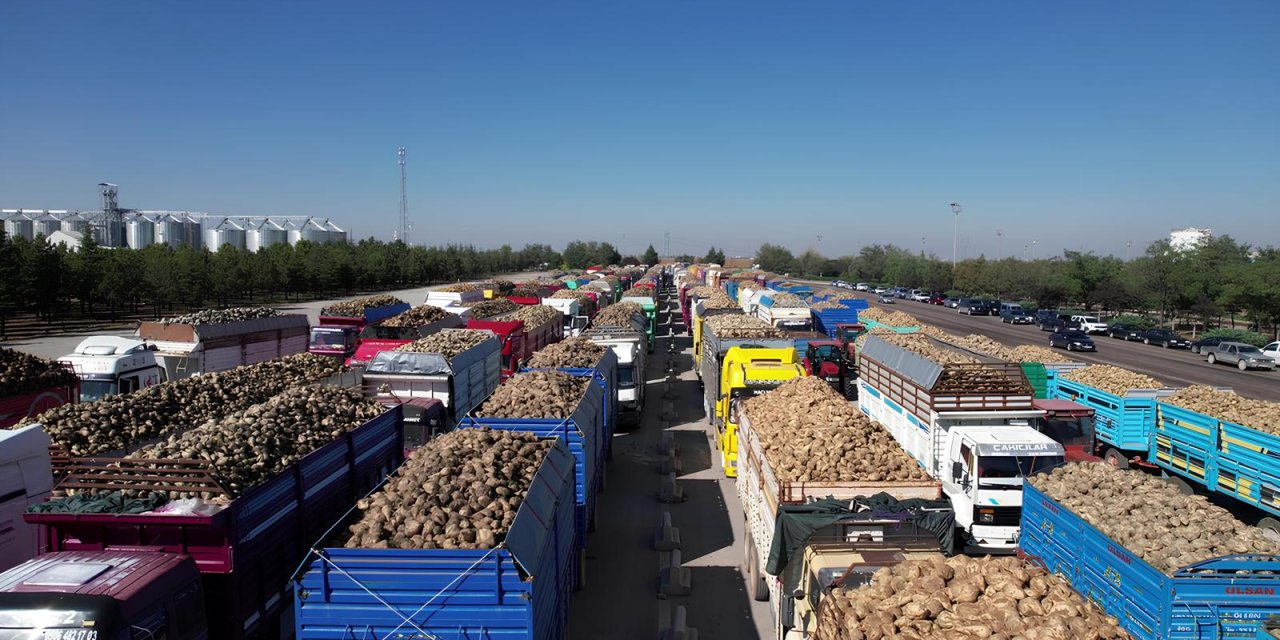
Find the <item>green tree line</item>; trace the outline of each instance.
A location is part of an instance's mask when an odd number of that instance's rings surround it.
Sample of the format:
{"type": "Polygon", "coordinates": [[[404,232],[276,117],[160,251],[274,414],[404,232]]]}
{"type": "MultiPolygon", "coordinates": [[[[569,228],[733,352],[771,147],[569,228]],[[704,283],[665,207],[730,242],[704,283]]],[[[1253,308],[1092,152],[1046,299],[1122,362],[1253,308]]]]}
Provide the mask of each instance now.
{"type": "Polygon", "coordinates": [[[958,262],[953,269],[951,262],[891,245],[869,245],[856,254],[830,259],[811,249],[797,256],[781,245],[762,244],[754,258],[761,268],[772,272],[902,286],[943,292],[1032,302],[1037,308],[1068,306],[1111,313],[1138,312],[1164,320],[1176,320],[1206,325],[1233,324],[1239,319],[1261,331],[1274,334],[1280,321],[1280,250],[1271,247],[1254,248],[1223,235],[1186,250],[1174,249],[1165,239],[1150,244],[1142,256],[1128,261],[1076,250],[1040,260],[971,258],[958,262]]]}
{"type": "Polygon", "coordinates": [[[152,313],[158,317],[180,307],[224,306],[228,304],[337,295],[355,292],[407,288],[435,282],[461,280],[561,264],[562,256],[548,245],[530,244],[518,250],[506,245],[496,249],[479,249],[473,246],[411,247],[399,242],[364,240],[354,244],[278,244],[254,253],[225,245],[216,251],[155,245],[140,250],[103,248],[87,236],[83,244],[73,251],[38,236],[33,240],[8,236],[0,228],[0,337],[11,318],[26,314],[51,323],[76,308],[83,314],[113,317],[121,313],[152,313]]]}

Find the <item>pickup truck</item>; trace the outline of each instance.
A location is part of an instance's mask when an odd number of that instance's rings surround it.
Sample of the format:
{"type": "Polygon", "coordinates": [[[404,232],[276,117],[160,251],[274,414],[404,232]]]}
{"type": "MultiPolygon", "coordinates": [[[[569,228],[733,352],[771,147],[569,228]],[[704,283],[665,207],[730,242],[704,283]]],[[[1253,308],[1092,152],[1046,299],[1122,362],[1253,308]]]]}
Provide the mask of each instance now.
{"type": "Polygon", "coordinates": [[[1105,333],[1109,330],[1106,323],[1099,320],[1096,316],[1086,315],[1072,315],[1070,319],[1078,324],[1079,329],[1087,333],[1105,333]]]}
{"type": "Polygon", "coordinates": [[[1262,350],[1254,346],[1238,342],[1223,342],[1212,350],[1207,351],[1207,362],[1211,364],[1220,363],[1233,364],[1243,371],[1253,368],[1257,369],[1274,370],[1276,361],[1265,355],[1262,350]]]}

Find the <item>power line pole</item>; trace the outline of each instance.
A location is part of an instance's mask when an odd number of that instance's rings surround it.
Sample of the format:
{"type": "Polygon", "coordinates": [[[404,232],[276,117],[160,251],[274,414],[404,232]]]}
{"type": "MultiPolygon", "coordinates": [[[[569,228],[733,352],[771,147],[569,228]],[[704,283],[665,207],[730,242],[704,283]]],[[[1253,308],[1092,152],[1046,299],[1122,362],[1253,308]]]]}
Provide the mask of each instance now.
{"type": "Polygon", "coordinates": [[[406,150],[404,147],[399,147],[398,151],[400,174],[400,197],[399,212],[400,216],[399,239],[409,246],[409,238],[408,234],[409,228],[407,202],[406,177],[406,166],[405,162],[406,150]]]}
{"type": "Polygon", "coordinates": [[[664,251],[664,257],[669,258],[671,257],[670,248],[670,231],[664,233],[665,246],[664,251]]]}

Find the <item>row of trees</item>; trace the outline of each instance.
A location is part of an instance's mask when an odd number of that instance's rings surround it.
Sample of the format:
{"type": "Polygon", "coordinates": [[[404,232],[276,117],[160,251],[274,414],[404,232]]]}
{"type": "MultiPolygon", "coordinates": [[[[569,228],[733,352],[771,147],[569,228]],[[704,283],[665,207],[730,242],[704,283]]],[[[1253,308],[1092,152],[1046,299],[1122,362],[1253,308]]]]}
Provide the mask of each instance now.
{"type": "Polygon", "coordinates": [[[400,242],[365,240],[355,244],[279,244],[253,253],[226,245],[215,252],[156,244],[141,250],[101,248],[90,237],[74,252],[37,236],[35,240],[9,237],[0,229],[0,337],[10,318],[27,313],[50,322],[77,307],[86,315],[99,313],[112,317],[122,312],[139,313],[147,307],[157,316],[181,307],[221,306],[233,302],[255,302],[412,287],[428,283],[466,279],[560,264],[563,256],[547,245],[531,244],[517,250],[507,246],[483,251],[472,246],[410,247],[400,242]]]}
{"type": "Polygon", "coordinates": [[[1165,320],[1178,319],[1204,324],[1234,323],[1238,315],[1262,330],[1274,332],[1280,320],[1280,249],[1251,247],[1225,236],[1209,240],[1190,250],[1177,250],[1163,240],[1152,243],[1141,257],[1128,261],[1086,252],[1068,251],[1059,256],[1038,260],[972,258],[956,264],[891,245],[873,245],[862,248],[858,254],[829,259],[810,249],[797,257],[783,246],[762,244],[755,260],[766,271],[887,284],[938,291],[1031,301],[1038,307],[1078,306],[1085,309],[1112,312],[1145,312],[1165,320]]]}

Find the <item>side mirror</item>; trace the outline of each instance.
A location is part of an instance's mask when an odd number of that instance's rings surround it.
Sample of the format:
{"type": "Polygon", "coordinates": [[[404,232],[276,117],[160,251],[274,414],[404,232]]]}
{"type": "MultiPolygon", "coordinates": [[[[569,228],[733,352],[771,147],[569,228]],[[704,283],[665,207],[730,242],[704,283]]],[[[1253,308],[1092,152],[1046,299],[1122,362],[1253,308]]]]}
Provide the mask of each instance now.
{"type": "Polygon", "coordinates": [[[803,589],[796,588],[791,594],[793,598],[797,600],[801,600],[805,597],[805,593],[803,589]]]}
{"type": "Polygon", "coordinates": [[[964,474],[963,470],[963,466],[960,461],[953,462],[952,471],[953,478],[958,479],[962,478],[964,474]]]}

